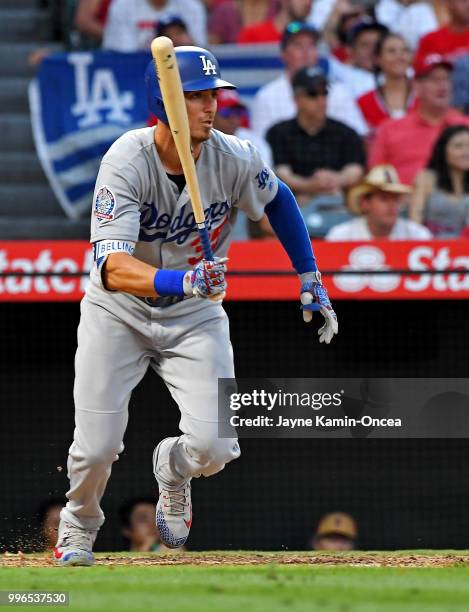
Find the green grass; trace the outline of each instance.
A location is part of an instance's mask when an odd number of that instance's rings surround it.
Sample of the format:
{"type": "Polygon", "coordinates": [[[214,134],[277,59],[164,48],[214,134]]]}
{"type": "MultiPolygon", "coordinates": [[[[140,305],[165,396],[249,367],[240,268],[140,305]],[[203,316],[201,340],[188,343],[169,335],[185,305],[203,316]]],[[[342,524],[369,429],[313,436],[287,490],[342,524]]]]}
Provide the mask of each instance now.
{"type": "MultiPolygon", "coordinates": [[[[96,566],[92,568],[14,567],[0,567],[0,590],[64,590],[70,592],[70,610],[122,612],[142,611],[175,612],[301,612],[321,610],[327,612],[395,612],[469,610],[469,565],[462,564],[449,567],[414,568],[408,567],[361,567],[306,565],[281,565],[272,563],[252,566],[230,566],[228,554],[225,565],[207,566],[179,565],[131,566],[96,566]]],[[[37,605],[34,610],[52,610],[37,605]]],[[[342,556],[346,564],[349,554],[342,556]]]]}

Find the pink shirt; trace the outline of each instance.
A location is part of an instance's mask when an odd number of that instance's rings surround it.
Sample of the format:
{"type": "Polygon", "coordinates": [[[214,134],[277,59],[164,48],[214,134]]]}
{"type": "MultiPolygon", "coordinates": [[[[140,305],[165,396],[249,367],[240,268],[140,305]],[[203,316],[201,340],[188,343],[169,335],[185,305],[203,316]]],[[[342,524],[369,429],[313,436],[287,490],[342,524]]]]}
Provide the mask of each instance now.
{"type": "Polygon", "coordinates": [[[449,109],[443,119],[438,124],[430,124],[419,115],[418,110],[412,111],[400,119],[389,119],[382,123],[377,130],[375,139],[370,150],[368,164],[370,168],[382,164],[392,164],[396,169],[401,181],[405,184],[412,184],[418,171],[425,167],[430,156],[434,143],[445,128],[451,125],[458,124],[469,126],[469,117],[453,109],[449,109]]]}

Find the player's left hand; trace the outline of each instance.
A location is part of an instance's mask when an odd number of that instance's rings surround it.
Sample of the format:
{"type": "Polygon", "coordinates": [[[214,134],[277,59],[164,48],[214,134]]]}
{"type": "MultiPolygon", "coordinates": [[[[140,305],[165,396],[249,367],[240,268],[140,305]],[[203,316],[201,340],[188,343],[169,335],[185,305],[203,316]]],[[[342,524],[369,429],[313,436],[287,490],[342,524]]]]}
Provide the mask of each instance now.
{"type": "Polygon", "coordinates": [[[215,256],[215,261],[203,260],[199,262],[191,273],[190,280],[192,287],[192,291],[195,296],[206,298],[212,298],[223,295],[226,291],[227,285],[224,274],[227,270],[226,262],[228,261],[228,257],[219,258],[215,256]]]}
{"type": "Polygon", "coordinates": [[[336,314],[333,309],[327,293],[326,289],[322,283],[320,272],[315,272],[315,280],[310,280],[302,284],[300,298],[302,306],[304,322],[311,322],[313,315],[313,311],[319,311],[325,319],[324,325],[318,330],[319,340],[322,344],[324,341],[327,345],[330,343],[334,335],[338,334],[338,323],[336,314]]]}

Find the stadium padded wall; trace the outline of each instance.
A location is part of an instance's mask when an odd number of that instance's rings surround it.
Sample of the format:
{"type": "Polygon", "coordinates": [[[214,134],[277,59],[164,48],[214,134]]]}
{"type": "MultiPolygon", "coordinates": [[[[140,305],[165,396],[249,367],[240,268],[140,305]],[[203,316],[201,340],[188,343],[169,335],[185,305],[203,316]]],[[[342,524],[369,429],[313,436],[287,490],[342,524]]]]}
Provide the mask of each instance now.
{"type": "MultiPolygon", "coordinates": [[[[357,518],[362,549],[429,548],[469,548],[469,516],[467,506],[469,487],[469,440],[411,440],[345,439],[341,440],[242,440],[242,457],[215,477],[193,481],[194,520],[189,549],[305,549],[320,516],[328,511],[345,510],[357,518]]],[[[315,331],[303,323],[297,302],[227,303],[238,377],[374,377],[467,377],[469,350],[467,339],[467,302],[340,302],[336,302],[341,333],[331,346],[320,346],[315,331]]],[[[73,365],[79,309],[77,303],[48,303],[44,304],[1,304],[2,340],[0,347],[0,489],[3,495],[0,510],[0,550],[31,550],[35,532],[34,511],[45,498],[62,494],[67,489],[66,458],[73,431],[73,365]]],[[[160,438],[177,433],[178,411],[161,381],[150,371],[132,396],[125,450],[116,464],[103,504],[107,520],[98,541],[97,550],[122,550],[118,519],[118,506],[130,496],[156,494],[151,462],[153,446],[160,438]]]]}

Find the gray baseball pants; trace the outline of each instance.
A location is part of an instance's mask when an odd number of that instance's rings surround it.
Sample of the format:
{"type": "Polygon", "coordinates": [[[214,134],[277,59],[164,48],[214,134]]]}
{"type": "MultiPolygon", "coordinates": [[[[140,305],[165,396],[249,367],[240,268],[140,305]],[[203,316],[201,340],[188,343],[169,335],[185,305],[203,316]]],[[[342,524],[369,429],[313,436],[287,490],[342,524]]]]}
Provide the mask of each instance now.
{"type": "MultiPolygon", "coordinates": [[[[233,356],[227,315],[220,304],[198,298],[189,299],[166,308],[155,308],[132,296],[117,293],[95,300],[87,294],[81,302],[81,317],[78,329],[78,346],[75,359],[75,426],[73,442],[70,447],[67,465],[70,488],[67,494],[68,502],[60,517],[78,527],[97,530],[105,520],[100,504],[113,464],[124,449],[123,438],[128,420],[128,404],[132,392],[150,366],[161,376],[179,407],[181,416],[179,425],[182,435],[174,438],[170,461],[165,462],[158,474],[158,482],[166,488],[177,488],[193,476],[209,476],[223,469],[224,465],[241,454],[236,438],[218,438],[217,378],[234,376],[233,356]]],[[[154,405],[156,424],[159,406],[154,405]]]]}

